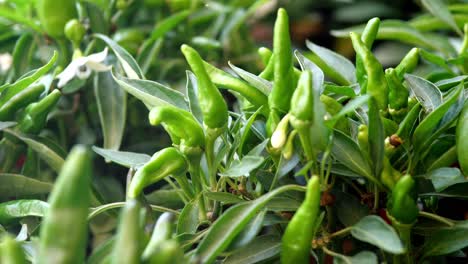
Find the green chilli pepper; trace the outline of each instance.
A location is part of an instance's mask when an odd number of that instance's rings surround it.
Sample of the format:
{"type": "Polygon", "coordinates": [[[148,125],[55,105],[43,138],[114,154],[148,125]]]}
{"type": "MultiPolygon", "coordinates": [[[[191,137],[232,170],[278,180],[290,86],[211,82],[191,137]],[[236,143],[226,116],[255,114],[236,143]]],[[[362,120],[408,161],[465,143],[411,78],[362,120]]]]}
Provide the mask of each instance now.
{"type": "Polygon", "coordinates": [[[111,253],[110,263],[117,264],[135,264],[140,263],[142,234],[142,231],[140,219],[140,209],[141,207],[137,200],[133,199],[127,200],[121,213],[113,250],[111,253]]]}
{"type": "Polygon", "coordinates": [[[4,236],[0,244],[0,263],[5,264],[24,264],[28,263],[26,260],[26,258],[19,242],[9,235],[4,235],[4,236]]]}
{"type": "Polygon", "coordinates": [[[401,178],[402,174],[392,166],[388,158],[388,157],[385,156],[383,160],[383,168],[380,177],[380,182],[390,189],[393,189],[398,180],[401,178]]]}
{"type": "Polygon", "coordinates": [[[262,61],[265,65],[267,65],[269,61],[273,54],[271,50],[265,47],[261,47],[258,49],[258,53],[262,61]]]}
{"type": "Polygon", "coordinates": [[[154,227],[152,235],[148,244],[143,252],[142,257],[143,261],[149,260],[151,256],[158,251],[158,247],[165,241],[169,240],[172,237],[174,225],[174,215],[168,212],[164,212],[158,219],[154,227]]]}
{"type": "Polygon", "coordinates": [[[298,131],[299,137],[306,156],[308,160],[312,160],[314,156],[310,130],[313,124],[314,120],[314,111],[313,113],[314,105],[314,96],[312,84],[312,73],[309,71],[303,71],[298,83],[296,90],[295,90],[291,100],[290,116],[289,120],[293,128],[298,131]]]}
{"type": "Polygon", "coordinates": [[[0,95],[0,121],[5,121],[14,119],[15,113],[20,109],[37,100],[37,99],[44,90],[45,89],[44,85],[35,85],[31,86],[18,89],[14,89],[17,87],[10,87],[3,91],[0,95]]]}
{"type": "MultiPolygon", "coordinates": [[[[369,20],[362,34],[361,39],[368,49],[371,49],[374,41],[376,38],[379,29],[380,23],[380,18],[373,18],[369,20]]],[[[361,94],[365,94],[367,85],[367,76],[365,68],[361,57],[358,55],[356,58],[356,74],[357,80],[361,88],[361,94]]]]}
{"type": "MultiPolygon", "coordinates": [[[[341,104],[333,98],[324,94],[320,94],[320,100],[323,104],[325,106],[325,110],[332,116],[336,115],[337,114],[342,110],[343,106],[342,104],[341,104]]],[[[337,122],[335,126],[335,128],[346,133],[350,132],[349,131],[349,126],[348,122],[346,118],[340,118],[337,122]]]]}
{"type": "Polygon", "coordinates": [[[403,80],[404,76],[405,73],[409,73],[413,71],[416,67],[418,63],[420,50],[419,48],[412,48],[405,56],[397,66],[395,69],[397,75],[400,80],[403,80]]]}
{"type": "Polygon", "coordinates": [[[61,94],[58,90],[54,90],[48,95],[44,98],[38,102],[30,104],[25,110],[23,115],[18,123],[18,127],[21,132],[26,133],[38,134],[43,128],[45,126],[47,117],[51,110],[54,108],[61,96],[61,94]]]}
{"type": "Polygon", "coordinates": [[[361,150],[366,157],[369,157],[369,151],[368,132],[368,126],[363,124],[361,124],[360,126],[359,124],[357,138],[359,146],[361,150]]]}
{"type": "Polygon", "coordinates": [[[37,12],[40,21],[43,28],[47,34],[55,38],[59,38],[64,36],[64,30],[66,23],[70,20],[78,17],[78,14],[76,4],[76,0],[62,0],[58,1],[54,0],[37,0],[36,4],[37,12]]]}
{"type": "Polygon", "coordinates": [[[186,148],[204,148],[205,140],[203,129],[193,115],[187,111],[183,110],[171,105],[164,105],[162,106],[157,106],[150,111],[149,118],[151,125],[155,126],[162,124],[167,132],[168,132],[174,144],[179,145],[182,151],[186,148]]]}
{"type": "Polygon", "coordinates": [[[275,58],[274,54],[272,54],[269,59],[264,69],[258,76],[266,80],[271,81],[273,80],[275,64],[275,58]]]}
{"type": "Polygon", "coordinates": [[[309,264],[311,244],[315,234],[314,233],[317,218],[319,213],[320,205],[320,184],[318,176],[314,176],[308,181],[306,196],[303,202],[297,210],[288,225],[282,238],[281,263],[309,264]]]}
{"type": "Polygon", "coordinates": [[[184,259],[184,254],[180,246],[174,238],[172,238],[174,225],[174,218],[172,214],[166,212],[161,215],[158,219],[151,237],[150,241],[146,247],[142,255],[142,260],[147,262],[156,264],[161,263],[173,263],[177,264],[186,263],[184,259]]]}
{"type": "MultiPolygon", "coordinates": [[[[179,175],[183,175],[188,169],[188,165],[184,156],[176,148],[170,147],[162,150],[154,154],[149,162],[137,170],[128,188],[128,198],[136,198],[146,186],[161,180],[167,176],[172,175],[177,179],[179,175]]],[[[188,184],[184,182],[185,188],[190,188],[188,184]]]]}
{"type": "Polygon", "coordinates": [[[367,74],[367,84],[366,93],[372,96],[375,100],[379,109],[382,110],[386,110],[388,102],[388,88],[387,83],[383,69],[381,64],[367,47],[361,40],[357,34],[351,31],[350,35],[352,42],[354,48],[358,56],[362,58],[364,68],[367,74]]]}
{"type": "Polygon", "coordinates": [[[463,109],[458,119],[456,130],[456,147],[459,165],[464,175],[468,175],[468,139],[467,141],[468,135],[468,101],[466,101],[464,105],[463,109]]]}
{"type": "Polygon", "coordinates": [[[408,106],[409,90],[405,87],[404,87],[402,82],[398,76],[397,72],[394,68],[389,68],[385,70],[385,77],[386,77],[389,89],[389,103],[390,109],[399,110],[408,106]]]}
{"type": "Polygon", "coordinates": [[[72,19],[66,23],[64,30],[65,35],[73,44],[75,48],[78,48],[82,40],[86,33],[86,28],[82,25],[78,19],[72,19]]]}
{"type": "Polygon", "coordinates": [[[419,209],[414,195],[413,190],[415,183],[411,175],[406,175],[402,176],[398,181],[392,191],[391,196],[389,200],[387,205],[389,214],[396,220],[401,223],[406,224],[413,224],[416,220],[419,213],[419,209]]]}
{"type": "Polygon", "coordinates": [[[40,233],[39,249],[37,259],[39,264],[46,263],[83,263],[84,261],[88,236],[87,225],[87,220],[89,211],[91,192],[91,155],[88,149],[83,146],[77,146],[72,149],[65,162],[55,183],[49,198],[49,209],[42,222],[40,233]]]}
{"type": "Polygon", "coordinates": [[[281,8],[278,11],[274,27],[273,53],[275,58],[273,87],[269,97],[269,107],[280,113],[285,113],[289,111],[292,96],[295,88],[294,79],[293,58],[291,50],[291,43],[289,31],[289,21],[287,13],[285,9],[281,8]]]}
{"type": "Polygon", "coordinates": [[[226,102],[216,86],[214,85],[205,69],[204,63],[199,54],[192,48],[184,44],[181,49],[187,61],[198,80],[198,100],[203,116],[203,121],[206,126],[211,129],[221,129],[226,126],[228,119],[228,111],[226,102]]]}

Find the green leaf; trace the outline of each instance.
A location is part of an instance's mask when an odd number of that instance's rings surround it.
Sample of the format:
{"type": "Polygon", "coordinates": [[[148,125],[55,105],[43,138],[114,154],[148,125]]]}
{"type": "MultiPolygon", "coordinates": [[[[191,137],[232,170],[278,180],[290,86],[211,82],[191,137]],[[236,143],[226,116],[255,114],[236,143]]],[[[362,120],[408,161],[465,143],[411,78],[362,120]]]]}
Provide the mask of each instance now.
{"type": "Polygon", "coordinates": [[[463,36],[463,34],[459,28],[448,8],[446,4],[440,0],[422,0],[421,2],[424,7],[431,13],[436,17],[448,24],[459,36],[463,36]]]}
{"type": "Polygon", "coordinates": [[[302,200],[298,200],[290,197],[276,197],[274,198],[268,202],[267,207],[269,211],[274,211],[278,212],[285,211],[296,211],[302,203],[302,200]]]}
{"type": "Polygon", "coordinates": [[[368,127],[368,135],[369,149],[374,169],[374,177],[379,178],[383,169],[383,162],[385,154],[384,150],[385,138],[385,134],[383,124],[380,115],[380,111],[374,99],[370,97],[369,103],[369,107],[368,116],[369,120],[368,127]]]}
{"type": "Polygon", "coordinates": [[[126,78],[122,76],[117,75],[113,75],[114,80],[125,90],[140,100],[147,105],[148,109],[150,109],[153,107],[168,104],[172,105],[185,110],[189,110],[185,96],[181,93],[168,87],[156,82],[147,80],[133,79],[126,78]]]}
{"type": "Polygon", "coordinates": [[[142,45],[140,49],[141,50],[138,54],[137,57],[137,61],[139,65],[141,65],[142,70],[144,74],[147,74],[149,70],[152,65],[158,58],[158,56],[162,48],[164,43],[163,39],[156,40],[156,41],[149,39],[147,39],[142,45]]]}
{"type": "Polygon", "coordinates": [[[356,173],[373,181],[378,181],[372,176],[373,174],[371,168],[367,160],[363,155],[358,146],[356,142],[342,132],[335,130],[332,148],[332,155],[341,163],[356,173]]]}
{"type": "Polygon", "coordinates": [[[197,230],[199,223],[199,205],[198,207],[199,202],[198,199],[193,199],[190,203],[186,204],[178,218],[176,234],[177,233],[178,235],[183,234],[195,234],[197,230]]]}
{"type": "Polygon", "coordinates": [[[237,67],[230,62],[228,62],[228,64],[235,73],[251,85],[260,90],[263,94],[268,95],[271,93],[272,87],[272,83],[256,75],[246,71],[238,67],[237,67]]]}
{"type": "Polygon", "coordinates": [[[235,237],[227,251],[231,251],[231,249],[236,249],[240,247],[244,246],[252,241],[258,234],[263,226],[264,219],[266,214],[266,210],[261,210],[254,218],[250,220],[249,224],[235,237]]]}
{"type": "Polygon", "coordinates": [[[190,71],[186,71],[187,76],[186,93],[188,99],[188,103],[190,110],[190,111],[199,122],[201,124],[203,124],[203,116],[198,100],[198,81],[195,75],[190,71]]]}
{"type": "Polygon", "coordinates": [[[460,75],[462,76],[457,76],[452,78],[441,80],[435,83],[435,84],[441,91],[445,91],[449,89],[463,81],[468,77],[468,75],[460,75]]]}
{"type": "Polygon", "coordinates": [[[24,33],[18,40],[13,51],[13,62],[14,76],[19,77],[26,73],[31,65],[31,59],[33,55],[35,44],[33,37],[33,35],[29,33],[24,33]]]}
{"type": "Polygon", "coordinates": [[[369,95],[362,95],[364,96],[359,96],[350,101],[335,115],[330,119],[329,120],[325,120],[325,124],[330,128],[333,129],[336,124],[340,119],[353,112],[358,108],[367,103],[370,97],[369,95]]]}
{"type": "Polygon", "coordinates": [[[264,158],[260,156],[253,156],[245,155],[241,160],[236,162],[236,161],[232,162],[231,166],[224,171],[223,173],[219,173],[219,175],[228,177],[232,177],[249,176],[249,173],[260,166],[263,162],[264,158]]]}
{"type": "Polygon", "coordinates": [[[336,201],[335,205],[338,218],[342,224],[346,226],[350,226],[354,225],[360,221],[365,216],[369,215],[369,209],[366,205],[361,203],[356,197],[350,194],[341,191],[332,192],[336,195],[336,201]]]}
{"type": "MultiPolygon", "coordinates": [[[[459,105],[462,106],[462,102],[464,99],[463,86],[461,83],[445,100],[444,102],[426,117],[416,128],[413,134],[412,141],[414,146],[414,150],[416,154],[418,154],[440,134],[443,130],[447,126],[449,119],[453,119],[455,112],[449,110],[457,101],[459,105]],[[443,129],[437,129],[436,134],[434,131],[438,126],[442,119],[448,120],[440,127],[439,127],[443,129]],[[450,118],[446,118],[445,116],[448,111],[450,118]]],[[[456,107],[460,109],[457,109],[461,111],[461,107],[456,107]]]]}
{"type": "Polygon", "coordinates": [[[248,264],[259,263],[263,261],[279,255],[281,248],[281,237],[274,235],[264,235],[255,238],[252,242],[247,245],[232,252],[223,262],[225,264],[248,264]]]}
{"type": "Polygon", "coordinates": [[[424,108],[427,113],[431,112],[442,104],[443,100],[442,95],[440,91],[436,85],[418,76],[410,74],[405,74],[405,80],[407,81],[409,89],[412,91],[416,98],[424,108]]]}
{"type": "Polygon", "coordinates": [[[122,89],[119,86],[114,80],[110,72],[103,72],[95,74],[94,87],[94,92],[96,100],[104,139],[104,143],[103,147],[107,149],[119,150],[124,132],[125,127],[127,103],[126,92],[122,89]]]}
{"type": "Polygon", "coordinates": [[[449,228],[445,228],[441,230],[437,231],[433,234],[426,240],[422,250],[424,257],[432,256],[436,256],[448,254],[464,248],[468,246],[468,221],[466,220],[456,224],[454,227],[449,228]]]}
{"type": "MultiPolygon", "coordinates": [[[[107,34],[109,30],[109,24],[107,20],[106,20],[104,16],[103,7],[97,6],[95,2],[97,1],[90,2],[92,1],[82,1],[81,5],[86,11],[87,17],[89,20],[89,24],[90,28],[93,33],[107,34]]],[[[107,6],[109,4],[106,4],[106,8],[107,6]]]]}
{"type": "Polygon", "coordinates": [[[17,123],[13,121],[0,121],[0,131],[1,131],[5,129],[16,125],[17,123]]]}
{"type": "Polygon", "coordinates": [[[102,40],[113,50],[119,61],[124,71],[129,78],[134,79],[143,79],[144,76],[142,71],[135,60],[128,52],[107,36],[100,34],[95,34],[94,36],[102,40]]]}
{"type": "Polygon", "coordinates": [[[155,26],[151,34],[151,40],[156,40],[160,38],[168,32],[178,25],[183,21],[190,15],[190,11],[188,10],[184,10],[177,13],[175,13],[168,17],[158,22],[155,26]]]}
{"type": "Polygon", "coordinates": [[[443,167],[445,168],[440,168],[432,171],[426,174],[426,178],[431,180],[434,187],[437,192],[441,192],[445,190],[447,188],[453,185],[458,183],[462,183],[467,181],[464,177],[460,170],[457,168],[453,168],[443,167]]]}
{"type": "MultiPolygon", "coordinates": [[[[16,219],[30,216],[34,216],[43,217],[49,208],[49,204],[43,201],[39,200],[15,200],[7,202],[0,203],[0,224],[7,224],[16,219]]],[[[2,178],[5,175],[1,175],[2,178]]]]}
{"type": "Polygon", "coordinates": [[[43,66],[39,68],[29,72],[24,75],[18,80],[15,83],[6,85],[1,87],[3,88],[0,90],[2,93],[0,98],[7,97],[5,98],[10,98],[19,91],[24,89],[32,84],[40,78],[45,74],[52,68],[56,61],[58,57],[57,51],[54,51],[53,55],[49,62],[43,66]]]}
{"type": "Polygon", "coordinates": [[[333,262],[335,264],[375,264],[379,263],[378,260],[377,256],[373,252],[367,251],[362,251],[351,257],[339,254],[334,255],[333,262]]]}
{"type": "Polygon", "coordinates": [[[352,227],[351,232],[352,236],[357,239],[374,245],[378,247],[387,252],[394,254],[401,254],[405,252],[405,248],[400,240],[398,235],[392,227],[386,223],[383,219],[378,216],[371,215],[363,218],[355,225],[352,227]]]}
{"type": "Polygon", "coordinates": [[[313,87],[319,87],[319,94],[323,94],[322,93],[324,89],[324,79],[325,79],[323,71],[314,63],[307,58],[303,55],[297,50],[294,53],[301,67],[302,71],[304,71],[308,70],[312,73],[313,83],[313,87]]]}
{"type": "Polygon", "coordinates": [[[109,149],[105,149],[94,146],[91,148],[98,154],[105,158],[123,166],[129,168],[137,168],[143,165],[148,162],[151,158],[149,155],[145,154],[131,152],[119,151],[109,149]]]}
{"type": "Polygon", "coordinates": [[[64,162],[63,157],[58,153],[56,149],[53,149],[53,147],[48,141],[44,141],[44,139],[34,135],[25,134],[8,129],[3,130],[21,140],[25,143],[32,149],[39,154],[39,157],[43,160],[53,169],[57,172],[59,172],[64,162]]]}
{"type": "Polygon", "coordinates": [[[11,197],[22,197],[31,195],[35,195],[46,194],[50,192],[52,188],[52,184],[51,183],[39,181],[22,175],[16,174],[0,173],[0,196],[3,200],[4,198],[11,199],[11,197]]]}
{"type": "Polygon", "coordinates": [[[43,33],[43,31],[41,27],[36,23],[36,21],[24,16],[24,15],[11,9],[4,5],[0,6],[0,17],[16,22],[32,29],[36,31],[36,32],[43,33]]]}
{"type": "Polygon", "coordinates": [[[247,202],[234,205],[224,212],[213,224],[207,231],[206,235],[200,243],[195,251],[194,258],[199,260],[202,263],[212,263],[221,252],[228,247],[231,242],[243,229],[256,214],[260,210],[267,204],[267,202],[277,195],[283,192],[292,190],[303,191],[305,188],[295,185],[287,185],[278,188],[250,202],[247,202]]]}
{"type": "Polygon", "coordinates": [[[321,68],[324,72],[341,85],[348,85],[356,83],[355,68],[352,62],[347,59],[341,55],[334,52],[328,49],[317,45],[309,41],[306,41],[306,45],[316,56],[310,59],[321,68]]]}

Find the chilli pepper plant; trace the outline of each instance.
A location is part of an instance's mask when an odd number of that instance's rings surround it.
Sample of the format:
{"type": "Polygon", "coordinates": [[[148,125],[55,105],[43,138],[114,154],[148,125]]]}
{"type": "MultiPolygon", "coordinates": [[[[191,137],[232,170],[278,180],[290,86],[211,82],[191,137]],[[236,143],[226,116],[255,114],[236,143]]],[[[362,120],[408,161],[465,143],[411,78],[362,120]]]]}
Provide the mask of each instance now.
{"type": "Polygon", "coordinates": [[[225,44],[234,48],[223,55],[240,55],[247,43],[238,43],[245,19],[269,1],[208,1],[204,8],[201,1],[109,1],[70,1],[36,0],[34,9],[23,1],[9,1],[0,7],[0,14],[32,30],[19,37],[14,46],[12,70],[5,75],[0,91],[0,127],[3,136],[0,142],[0,263],[375,263],[446,263],[466,260],[468,241],[467,207],[468,145],[468,93],[464,85],[468,72],[468,4],[447,5],[438,0],[421,0],[428,13],[407,22],[374,18],[365,25],[333,32],[348,37],[355,54],[355,63],[329,49],[307,40],[308,51],[294,50],[290,34],[290,22],[286,10],[279,7],[273,29],[272,48],[259,47],[257,56],[260,67],[252,67],[238,60],[227,61],[228,67],[219,67],[205,52],[225,44]],[[128,28],[127,39],[112,29],[136,18],[130,15],[143,4],[175,12],[157,23],[149,38],[139,45],[138,22],[128,28]],[[162,74],[172,61],[152,61],[165,47],[163,40],[176,45],[167,49],[186,70],[186,90],[171,89],[162,74]],[[408,43],[405,55],[395,65],[383,65],[373,47],[388,39],[408,43]],[[131,137],[149,138],[157,150],[152,156],[127,147],[131,137]],[[47,62],[33,70],[28,63],[43,61],[34,57],[37,44],[44,40],[45,33],[49,42],[47,62]],[[102,127],[103,147],[98,147],[93,138],[94,126],[102,127]],[[19,16],[35,13],[40,24],[19,16]],[[214,23],[205,34],[193,33],[210,23],[214,23]],[[125,122],[126,115],[132,107],[141,108],[125,122]],[[224,26],[232,30],[215,41],[224,26]],[[116,177],[103,177],[104,169],[114,173],[116,177]]]}

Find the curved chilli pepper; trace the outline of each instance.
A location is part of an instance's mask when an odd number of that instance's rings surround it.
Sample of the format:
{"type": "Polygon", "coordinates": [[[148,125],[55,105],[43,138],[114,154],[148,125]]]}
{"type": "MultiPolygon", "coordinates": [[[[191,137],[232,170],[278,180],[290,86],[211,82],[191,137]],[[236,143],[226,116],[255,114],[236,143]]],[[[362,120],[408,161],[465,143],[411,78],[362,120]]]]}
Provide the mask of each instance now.
{"type": "Polygon", "coordinates": [[[320,207],[320,184],[318,176],[313,176],[309,181],[305,199],[296,212],[291,220],[288,224],[282,239],[281,259],[281,263],[307,264],[309,261],[311,243],[314,237],[314,233],[316,222],[320,207]]]}
{"type": "Polygon", "coordinates": [[[59,1],[53,0],[38,0],[36,4],[37,9],[37,13],[42,26],[46,33],[51,36],[57,38],[64,36],[64,28],[67,22],[70,20],[78,17],[78,14],[76,4],[76,0],[63,0],[59,1]]]}
{"type": "Polygon", "coordinates": [[[294,129],[298,131],[299,137],[305,154],[308,160],[312,160],[314,155],[313,150],[312,143],[310,137],[310,129],[314,121],[314,115],[313,111],[314,107],[314,96],[312,86],[312,75],[310,71],[303,71],[301,77],[299,80],[298,85],[295,91],[291,100],[290,118],[289,119],[291,124],[294,129]]]}
{"type": "Polygon", "coordinates": [[[261,59],[265,66],[266,65],[267,65],[272,55],[273,54],[271,50],[265,47],[261,47],[258,49],[258,53],[261,59]]]}
{"type": "MultiPolygon", "coordinates": [[[[332,116],[333,116],[339,113],[343,107],[343,105],[341,104],[333,98],[324,94],[320,95],[320,100],[323,104],[325,108],[326,111],[332,116]]],[[[335,128],[346,133],[350,132],[349,131],[349,126],[348,122],[346,118],[340,118],[337,122],[335,126],[335,128]]]]}
{"type": "Polygon", "coordinates": [[[158,219],[154,227],[154,229],[149,242],[143,252],[142,257],[143,261],[148,260],[151,256],[153,254],[157,251],[162,242],[169,240],[172,236],[173,230],[174,215],[168,212],[164,212],[158,219]]]}
{"type": "Polygon", "coordinates": [[[358,128],[357,140],[362,153],[367,157],[369,158],[369,145],[368,138],[369,140],[368,133],[368,126],[363,124],[360,124],[358,128]]]}
{"type": "Polygon", "coordinates": [[[418,48],[412,48],[405,56],[397,66],[395,69],[397,75],[400,80],[403,80],[404,76],[405,73],[409,73],[413,71],[416,67],[418,63],[419,59],[419,55],[420,49],[418,48]]]}
{"type": "Polygon", "coordinates": [[[38,102],[30,104],[25,110],[24,114],[19,122],[18,127],[21,132],[26,133],[31,133],[35,134],[39,133],[46,123],[47,116],[57,103],[61,96],[61,94],[58,90],[54,90],[47,96],[38,102]]]}
{"type": "Polygon", "coordinates": [[[204,133],[202,128],[192,114],[187,111],[183,110],[171,105],[156,106],[149,112],[149,120],[151,125],[155,126],[162,124],[171,137],[174,144],[179,145],[183,153],[185,154],[185,150],[192,148],[200,149],[204,147],[205,141],[204,133]]]}
{"type": "Polygon", "coordinates": [[[399,110],[408,106],[409,90],[403,86],[402,82],[399,78],[396,70],[392,68],[385,69],[385,76],[387,80],[389,88],[389,104],[390,108],[395,110],[399,110]]]}
{"type": "Polygon", "coordinates": [[[140,218],[140,209],[141,207],[137,200],[133,199],[126,200],[126,202],[124,207],[121,212],[115,241],[113,251],[111,252],[110,263],[117,264],[135,264],[140,263],[142,232],[140,218]]]}
{"type": "MultiPolygon", "coordinates": [[[[44,90],[45,89],[44,85],[34,85],[25,88],[21,90],[13,92],[9,90],[4,90],[0,96],[0,121],[5,121],[13,119],[16,112],[20,109],[37,100],[37,99],[44,90]]],[[[7,89],[14,89],[12,87],[7,89]]]]}
{"type": "Polygon", "coordinates": [[[181,49],[187,61],[198,80],[198,100],[203,116],[203,121],[206,126],[211,129],[220,129],[226,126],[228,119],[228,111],[226,102],[216,86],[213,83],[208,75],[207,71],[205,70],[204,63],[199,54],[194,49],[189,46],[184,44],[181,49]]]}
{"type": "Polygon", "coordinates": [[[266,80],[271,81],[273,80],[275,64],[275,58],[274,54],[272,54],[269,59],[264,69],[258,76],[266,80]]]}
{"type": "Polygon", "coordinates": [[[9,235],[5,235],[2,240],[0,244],[0,263],[5,264],[24,264],[28,263],[26,260],[26,258],[19,242],[17,241],[9,235]]]}
{"type": "Polygon", "coordinates": [[[366,71],[367,75],[367,86],[366,93],[372,96],[376,101],[377,105],[380,110],[384,110],[387,109],[388,99],[388,88],[382,66],[380,63],[372,53],[361,40],[358,34],[351,32],[350,35],[352,42],[354,48],[358,56],[362,58],[364,67],[366,71]]]}
{"type": "Polygon", "coordinates": [[[384,185],[390,189],[392,189],[395,187],[395,183],[401,178],[402,174],[392,166],[387,156],[385,156],[383,160],[383,168],[380,176],[380,180],[384,185]]]}
{"type": "Polygon", "coordinates": [[[161,180],[167,176],[172,175],[181,175],[185,173],[188,169],[188,165],[186,160],[184,156],[175,148],[169,147],[158,152],[153,155],[150,161],[140,168],[137,171],[135,175],[132,179],[128,189],[128,194],[127,194],[129,198],[136,198],[143,190],[147,186],[151,184],[161,180]]]}
{"type": "Polygon", "coordinates": [[[272,135],[270,140],[272,147],[278,149],[283,147],[286,142],[289,128],[289,114],[288,114],[283,117],[283,118],[278,124],[275,130],[272,135]]]}
{"type": "MultiPolygon", "coordinates": [[[[362,34],[361,39],[368,49],[371,49],[374,41],[376,39],[380,24],[380,18],[371,18],[366,25],[362,34]]],[[[358,55],[356,58],[356,77],[359,84],[361,88],[361,94],[366,94],[367,79],[367,75],[363,63],[362,58],[358,55]]]]}
{"type": "Polygon", "coordinates": [[[225,72],[206,62],[204,62],[204,67],[207,72],[213,83],[221,88],[231,90],[238,93],[254,105],[258,107],[268,104],[268,100],[267,96],[258,89],[243,81],[225,72]]]}
{"type": "Polygon", "coordinates": [[[274,68],[274,74],[273,87],[269,97],[269,107],[280,113],[285,113],[289,111],[292,96],[295,88],[294,79],[293,58],[291,50],[291,43],[289,31],[289,21],[287,13],[285,9],[281,8],[278,11],[274,27],[273,53],[275,57],[274,68]]]}
{"type": "Polygon", "coordinates": [[[398,181],[393,189],[387,206],[389,210],[390,215],[396,220],[401,223],[406,224],[413,224],[416,220],[418,216],[419,212],[416,200],[412,193],[415,183],[411,175],[406,174],[398,181]]]}
{"type": "Polygon", "coordinates": [[[178,242],[174,239],[169,239],[171,240],[165,241],[159,246],[159,249],[157,253],[152,256],[149,262],[151,264],[169,263],[178,264],[183,264],[188,262],[184,259],[184,254],[181,247],[178,242]]]}
{"type": "Polygon", "coordinates": [[[85,257],[87,237],[87,221],[90,203],[91,167],[91,156],[89,150],[83,146],[75,146],[71,151],[66,160],[54,185],[48,201],[50,206],[47,213],[44,218],[41,226],[40,235],[39,250],[37,259],[39,264],[46,263],[83,263],[85,257]]]}
{"type": "Polygon", "coordinates": [[[468,101],[466,101],[464,105],[463,109],[459,117],[456,130],[456,147],[459,165],[464,175],[468,175],[468,139],[467,141],[468,135],[468,101]]]}

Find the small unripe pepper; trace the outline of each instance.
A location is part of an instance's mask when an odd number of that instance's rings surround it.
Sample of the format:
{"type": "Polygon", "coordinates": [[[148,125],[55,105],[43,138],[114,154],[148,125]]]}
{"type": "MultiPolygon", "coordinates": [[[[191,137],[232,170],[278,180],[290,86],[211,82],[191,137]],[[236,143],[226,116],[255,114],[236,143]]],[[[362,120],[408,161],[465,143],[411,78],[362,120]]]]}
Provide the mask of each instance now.
{"type": "Polygon", "coordinates": [[[136,198],[142,191],[145,187],[160,180],[161,180],[167,176],[172,175],[176,177],[185,173],[189,167],[184,156],[174,147],[168,147],[154,154],[149,162],[137,170],[129,186],[127,194],[129,198],[136,198]]]}
{"type": "Polygon", "coordinates": [[[413,224],[416,220],[419,213],[419,209],[414,195],[413,190],[415,183],[411,175],[406,175],[402,176],[398,181],[392,191],[391,196],[389,200],[387,205],[389,214],[396,220],[401,223],[406,224],[413,224]]]}
{"type": "Polygon", "coordinates": [[[39,264],[46,263],[83,263],[86,251],[86,245],[88,237],[88,217],[91,193],[91,155],[89,150],[83,146],[77,146],[72,149],[65,162],[55,183],[49,198],[49,209],[43,220],[41,225],[39,247],[37,260],[39,264]]]}
{"type": "Polygon", "coordinates": [[[456,147],[458,160],[460,168],[464,175],[468,175],[468,139],[467,141],[468,135],[468,101],[465,101],[465,103],[461,113],[458,119],[456,130],[456,147]]]}
{"type": "Polygon", "coordinates": [[[66,23],[70,20],[78,17],[78,14],[76,4],[76,0],[62,0],[58,1],[54,0],[37,0],[36,4],[37,9],[37,13],[42,26],[46,33],[51,36],[55,38],[60,38],[64,36],[64,30],[66,23]]]}
{"type": "Polygon", "coordinates": [[[199,54],[192,48],[187,45],[182,45],[181,49],[187,61],[198,80],[198,100],[203,116],[203,121],[206,126],[211,129],[222,129],[226,126],[228,119],[228,111],[226,102],[216,86],[214,85],[205,69],[204,63],[199,54]]]}
{"type": "Polygon", "coordinates": [[[385,77],[386,77],[389,89],[389,103],[390,109],[399,110],[408,106],[409,90],[403,86],[402,82],[399,78],[396,70],[392,68],[385,69],[385,77]]]}
{"type": "Polygon", "coordinates": [[[61,94],[58,90],[54,90],[48,95],[44,98],[38,102],[30,104],[25,110],[23,115],[18,123],[18,127],[21,132],[26,133],[38,134],[42,130],[46,123],[47,116],[55,106],[60,98],[61,94]]]}
{"type": "Polygon", "coordinates": [[[133,264],[140,263],[140,258],[142,249],[141,244],[143,232],[142,231],[140,218],[141,214],[140,211],[141,207],[137,200],[133,199],[130,199],[126,201],[124,208],[121,211],[119,223],[118,225],[115,243],[111,255],[111,259],[110,263],[117,264],[133,264]]]}
{"type": "Polygon", "coordinates": [[[150,111],[149,118],[151,125],[155,126],[162,124],[167,132],[168,132],[174,144],[179,146],[183,153],[185,148],[197,148],[202,149],[205,143],[205,139],[203,129],[193,115],[187,111],[183,110],[171,105],[156,106],[150,111]]]}
{"type": "Polygon", "coordinates": [[[9,235],[3,235],[3,239],[0,243],[0,263],[5,264],[24,264],[28,263],[26,260],[26,258],[19,242],[9,235]]]}
{"type": "MultiPolygon", "coordinates": [[[[365,27],[361,37],[362,42],[365,44],[368,49],[371,49],[374,41],[376,38],[380,24],[380,18],[374,18],[369,20],[365,27]]],[[[367,86],[367,76],[365,68],[363,64],[362,58],[358,55],[356,57],[356,78],[361,88],[361,94],[365,94],[367,86]]]]}
{"type": "Polygon", "coordinates": [[[86,29],[85,28],[80,22],[78,19],[72,19],[66,23],[64,33],[65,31],[65,36],[72,42],[75,48],[78,48],[82,40],[86,33],[86,29]]]}
{"type": "Polygon", "coordinates": [[[320,184],[318,176],[314,176],[308,181],[306,196],[303,202],[297,210],[290,222],[288,224],[282,238],[281,263],[309,264],[311,243],[314,237],[314,230],[316,230],[316,220],[318,217],[320,206],[320,184]]]}
{"type": "Polygon", "coordinates": [[[388,102],[388,87],[383,70],[382,66],[378,60],[361,40],[358,34],[351,32],[350,35],[352,43],[357,55],[362,58],[364,68],[367,74],[367,86],[366,93],[373,97],[375,100],[379,109],[382,110],[386,110],[388,102]]]}
{"type": "Polygon", "coordinates": [[[403,80],[404,76],[405,73],[409,73],[413,71],[416,67],[418,63],[419,59],[419,55],[420,51],[419,48],[412,48],[405,56],[401,61],[396,67],[395,70],[397,75],[400,80],[403,80]]]}
{"type": "Polygon", "coordinates": [[[37,99],[44,90],[45,89],[44,85],[34,85],[20,89],[14,89],[14,87],[6,88],[10,90],[4,90],[0,96],[0,121],[4,121],[13,120],[15,113],[20,109],[37,100],[37,99]]]}

